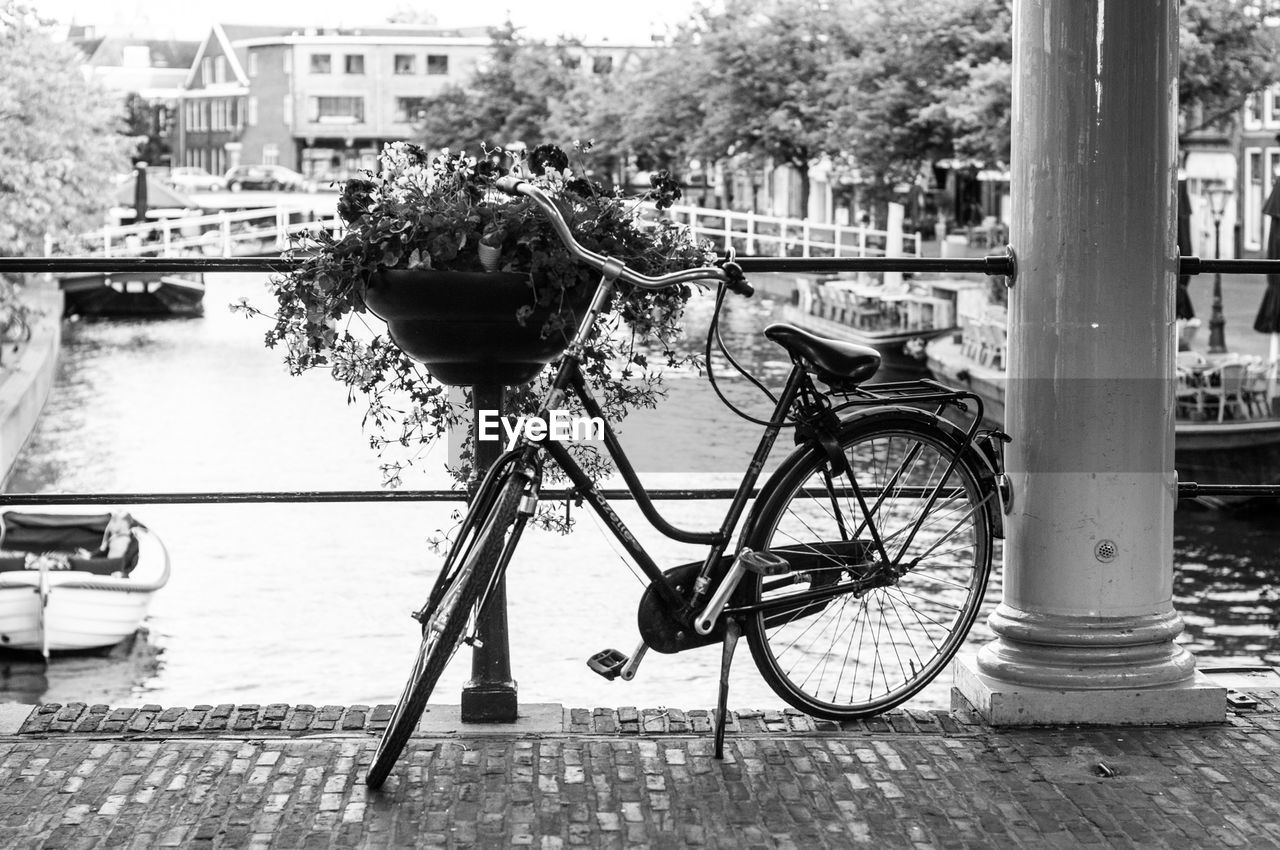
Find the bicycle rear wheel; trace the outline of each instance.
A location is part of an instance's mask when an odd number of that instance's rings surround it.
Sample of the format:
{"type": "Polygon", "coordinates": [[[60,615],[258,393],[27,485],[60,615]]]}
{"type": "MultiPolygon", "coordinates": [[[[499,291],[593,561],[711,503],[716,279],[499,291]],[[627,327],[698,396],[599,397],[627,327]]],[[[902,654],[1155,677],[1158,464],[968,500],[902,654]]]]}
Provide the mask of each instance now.
{"type": "Polygon", "coordinates": [[[452,573],[441,577],[445,587],[434,605],[429,607],[423,620],[422,637],[411,675],[385,729],[365,778],[366,785],[376,789],[382,785],[408,741],[440,676],[460,644],[466,624],[477,602],[493,578],[509,536],[517,536],[524,523],[516,521],[516,511],[523,487],[521,478],[509,476],[502,484],[487,518],[477,524],[478,531],[468,539],[459,539],[455,545],[464,554],[455,561],[447,558],[445,569],[452,573]]]}
{"type": "Polygon", "coordinates": [[[875,715],[910,699],[942,670],[964,640],[981,604],[992,558],[991,511],[997,509],[991,489],[979,485],[977,459],[960,438],[921,416],[903,415],[850,423],[839,441],[863,494],[871,518],[868,523],[843,470],[832,469],[826,453],[817,447],[796,456],[772,478],[747,545],[754,549],[771,549],[791,561],[792,571],[778,576],[751,576],[739,589],[744,604],[779,603],[745,617],[744,631],[763,679],[788,703],[816,717],[843,720],[875,715]],[[869,525],[877,530],[890,560],[886,563],[873,543],[869,525]],[[946,468],[960,455],[948,476],[946,468]]]}

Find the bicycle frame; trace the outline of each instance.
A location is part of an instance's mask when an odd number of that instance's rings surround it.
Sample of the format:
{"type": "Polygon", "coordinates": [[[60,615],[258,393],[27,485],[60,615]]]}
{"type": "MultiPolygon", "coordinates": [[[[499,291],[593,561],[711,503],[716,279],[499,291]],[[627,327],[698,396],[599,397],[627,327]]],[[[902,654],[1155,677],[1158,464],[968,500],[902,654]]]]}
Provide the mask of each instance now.
{"type": "MultiPolygon", "coordinates": [[[[709,546],[691,593],[682,594],[618,515],[604,495],[563,444],[546,437],[535,440],[523,432],[514,447],[495,462],[477,497],[477,507],[492,497],[502,470],[509,467],[540,470],[540,454],[544,452],[558,464],[575,488],[640,568],[672,617],[679,622],[690,622],[727,574],[734,559],[724,557],[771,452],[791,410],[803,393],[821,397],[800,363],[793,366],[719,528],[706,531],[687,530],[673,525],[657,510],[598,403],[586,385],[580,368],[581,354],[599,316],[614,291],[615,279],[606,272],[543,400],[538,415],[546,422],[553,410],[560,410],[572,392],[588,415],[603,422],[605,448],[647,521],[664,536],[679,542],[709,546]]],[[[981,419],[981,400],[976,396],[927,382],[882,385],[882,391],[918,402],[945,404],[971,398],[980,408],[964,439],[972,445],[981,419]]],[[[871,536],[871,548],[885,564],[891,561],[874,523],[868,522],[890,487],[883,488],[874,504],[848,468],[841,469],[833,456],[833,473],[847,476],[863,519],[853,537],[866,528],[871,536]]],[[[833,412],[859,405],[885,405],[886,395],[858,391],[837,408],[825,407],[831,421],[805,435],[805,442],[824,447],[834,439],[840,420],[833,412]]],[[[857,581],[811,591],[815,600],[856,591],[857,581]]],[[[539,474],[531,475],[520,513],[527,517],[533,511],[539,474]]],[[[959,458],[958,454],[927,500],[929,508],[943,493],[942,487],[959,458]]],[[[505,567],[519,538],[518,532],[508,540],[500,563],[505,567]]],[[[768,602],[747,609],[725,608],[728,615],[769,608],[768,602]]],[[[741,535],[744,541],[751,530],[748,526],[741,535]]],[[[778,606],[796,604],[794,598],[778,606]]],[[[830,479],[827,490],[834,495],[830,479]]]]}

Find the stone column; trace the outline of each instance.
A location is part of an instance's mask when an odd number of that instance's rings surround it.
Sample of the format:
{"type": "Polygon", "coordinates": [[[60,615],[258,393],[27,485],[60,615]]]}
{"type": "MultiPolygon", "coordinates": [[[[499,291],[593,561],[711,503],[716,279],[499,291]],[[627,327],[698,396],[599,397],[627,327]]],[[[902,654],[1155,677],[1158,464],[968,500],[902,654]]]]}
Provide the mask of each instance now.
{"type": "Polygon", "coordinates": [[[1006,425],[1013,440],[1006,453],[1015,498],[1006,525],[1004,599],[989,621],[999,638],[956,671],[959,691],[994,724],[1206,722],[1225,717],[1225,691],[1203,683],[1190,654],[1173,642],[1183,626],[1172,606],[1172,537],[1175,500],[1173,378],[1176,265],[1175,188],[1177,0],[1016,0],[1014,16],[1013,154],[1011,244],[1018,253],[1019,277],[1010,293],[1006,425]]]}

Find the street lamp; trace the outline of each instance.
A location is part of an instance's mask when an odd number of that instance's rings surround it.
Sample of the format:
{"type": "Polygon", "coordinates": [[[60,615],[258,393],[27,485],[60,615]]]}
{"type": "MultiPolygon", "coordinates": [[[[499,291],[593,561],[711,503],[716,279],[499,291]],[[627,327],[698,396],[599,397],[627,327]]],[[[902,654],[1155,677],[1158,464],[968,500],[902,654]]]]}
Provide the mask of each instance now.
{"type": "MultiPolygon", "coordinates": [[[[1215,272],[1211,318],[1209,324],[1210,329],[1208,351],[1213,354],[1226,352],[1224,329],[1225,323],[1222,306],[1221,272],[1215,272]]],[[[1232,194],[1231,186],[1226,183],[1219,183],[1208,188],[1207,192],[1214,229],[1215,243],[1215,259],[1221,259],[1221,221],[1232,194]]]]}

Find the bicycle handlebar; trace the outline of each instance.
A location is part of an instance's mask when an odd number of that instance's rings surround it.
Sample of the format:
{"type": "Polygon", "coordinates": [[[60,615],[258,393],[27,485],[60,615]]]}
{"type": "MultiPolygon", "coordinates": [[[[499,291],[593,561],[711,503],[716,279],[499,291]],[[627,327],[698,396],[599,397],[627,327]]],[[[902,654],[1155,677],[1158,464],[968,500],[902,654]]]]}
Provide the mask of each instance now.
{"type": "Polygon", "coordinates": [[[648,276],[629,269],[622,261],[596,253],[584,247],[577,241],[564,217],[551,199],[539,188],[518,177],[509,175],[498,179],[495,184],[499,190],[514,196],[523,195],[533,200],[547,216],[555,231],[572,255],[604,273],[643,289],[659,289],[678,284],[707,279],[717,280],[733,291],[749,298],[755,290],[745,279],[739,266],[730,259],[723,261],[720,266],[688,269],[657,276],[648,276]]]}

